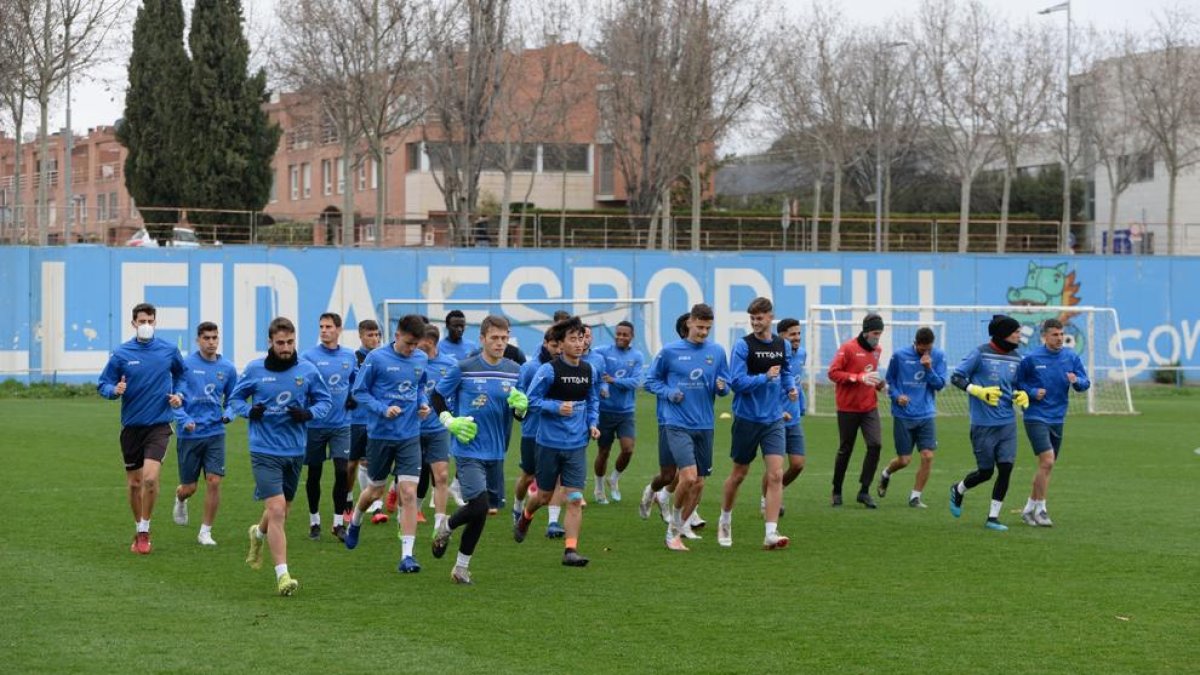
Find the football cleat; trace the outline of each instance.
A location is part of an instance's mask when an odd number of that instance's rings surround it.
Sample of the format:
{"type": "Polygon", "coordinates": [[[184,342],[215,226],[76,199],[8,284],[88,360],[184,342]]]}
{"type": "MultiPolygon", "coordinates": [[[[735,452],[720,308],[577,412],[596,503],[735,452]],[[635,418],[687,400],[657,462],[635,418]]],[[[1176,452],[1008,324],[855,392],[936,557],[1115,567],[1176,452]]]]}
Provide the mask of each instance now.
{"type": "Polygon", "coordinates": [[[718,521],[718,544],[722,547],[728,548],[732,546],[731,522],[718,521]]]}
{"type": "Polygon", "coordinates": [[[277,590],[280,596],[290,596],[295,592],[298,587],[298,581],[292,578],[289,573],[285,573],[277,579],[277,590]]]}
{"type": "Polygon", "coordinates": [[[178,525],[185,526],[188,524],[189,520],[187,502],[176,499],[174,503],[172,514],[174,522],[178,525]]]}
{"type": "Polygon", "coordinates": [[[911,497],[907,505],[911,508],[915,508],[924,509],[928,506],[918,497],[911,497]]]}
{"type": "Polygon", "coordinates": [[[586,567],[590,561],[589,559],[580,555],[574,550],[565,550],[562,560],[563,566],[578,567],[586,567]]]}
{"type": "Polygon", "coordinates": [[[1036,519],[1034,511],[1022,511],[1021,518],[1024,523],[1032,527],[1038,527],[1039,525],[1036,519]]]}
{"type": "Polygon", "coordinates": [[[358,544],[361,525],[356,525],[352,523],[347,529],[345,537],[343,541],[347,549],[352,550],[356,548],[358,544]]]}
{"type": "Polygon", "coordinates": [[[331,533],[338,541],[344,543],[346,535],[347,530],[345,524],[341,525],[335,525],[332,529],[331,533]]]}
{"type": "Polygon", "coordinates": [[[619,503],[621,500],[621,493],[619,487],[618,481],[613,479],[611,478],[606,479],[609,493],[613,502],[619,503]]]}
{"type": "Polygon", "coordinates": [[[254,524],[249,527],[249,549],[245,561],[252,569],[260,569],[262,562],[262,556],[263,540],[257,536],[258,530],[257,524],[254,524]]]}
{"type": "Polygon", "coordinates": [[[856,501],[862,504],[866,509],[876,509],[877,505],[873,498],[866,492],[861,492],[856,496],[856,501]]]}
{"type": "Polygon", "coordinates": [[[952,515],[956,518],[961,517],[963,500],[964,495],[960,494],[957,489],[957,483],[950,485],[950,492],[949,509],[952,515]]]}
{"type": "Polygon", "coordinates": [[[644,489],[639,504],[639,516],[644,520],[648,519],[652,504],[654,501],[654,493],[649,483],[644,489]]]}
{"type": "Polygon", "coordinates": [[[398,572],[405,574],[419,573],[422,570],[420,565],[413,556],[404,556],[398,565],[398,572]]]}
{"type": "Polygon", "coordinates": [[[449,544],[451,536],[451,531],[444,521],[442,526],[436,533],[431,544],[432,554],[435,559],[440,559],[444,556],[449,544]]]}
{"type": "Polygon", "coordinates": [[[380,510],[371,515],[371,524],[383,524],[389,522],[389,516],[384,510],[380,510]]]}
{"type": "Polygon", "coordinates": [[[890,481],[890,477],[882,473],[881,472],[878,486],[876,491],[879,498],[884,498],[886,495],[890,481]]]}
{"type": "Polygon", "coordinates": [[[985,528],[990,530],[1002,532],[1008,530],[1008,527],[1000,523],[998,519],[989,517],[985,522],[985,528]]]}
{"type": "Polygon", "coordinates": [[[674,551],[689,551],[690,549],[684,544],[679,536],[672,537],[668,537],[665,541],[665,544],[668,549],[674,551]]]}
{"type": "Polygon", "coordinates": [[[789,538],[776,532],[765,535],[763,543],[763,548],[766,550],[773,550],[786,548],[790,542],[789,538]]]}
{"type": "Polygon", "coordinates": [[[468,585],[472,585],[473,582],[468,568],[459,566],[456,565],[452,570],[451,575],[452,581],[457,584],[468,585]]]}
{"type": "Polygon", "coordinates": [[[315,541],[320,539],[320,524],[311,524],[310,526],[308,538],[311,540],[315,541]]]}
{"type": "Polygon", "coordinates": [[[545,534],[546,538],[553,539],[561,538],[565,536],[565,529],[557,522],[551,522],[548,526],[545,534]]]}
{"type": "Polygon", "coordinates": [[[213,538],[210,532],[202,532],[198,534],[197,539],[198,543],[203,546],[216,546],[217,542],[213,538]]]}
{"type": "Polygon", "coordinates": [[[1034,517],[1038,526],[1045,527],[1053,527],[1053,523],[1044,509],[1036,513],[1034,517]]]}

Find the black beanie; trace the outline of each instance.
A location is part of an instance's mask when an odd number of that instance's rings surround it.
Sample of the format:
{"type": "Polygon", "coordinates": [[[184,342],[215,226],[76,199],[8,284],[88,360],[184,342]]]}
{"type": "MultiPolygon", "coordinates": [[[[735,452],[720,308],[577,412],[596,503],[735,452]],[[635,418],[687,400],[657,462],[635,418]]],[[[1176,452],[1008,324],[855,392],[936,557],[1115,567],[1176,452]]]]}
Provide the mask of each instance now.
{"type": "Polygon", "coordinates": [[[863,332],[869,332],[877,330],[882,331],[885,327],[883,319],[879,314],[871,313],[865,317],[862,323],[862,328],[863,332]]]}
{"type": "Polygon", "coordinates": [[[988,326],[988,332],[990,337],[997,341],[1003,340],[1020,328],[1020,323],[1015,319],[1009,316],[1001,314],[995,314],[992,318],[988,326]]]}

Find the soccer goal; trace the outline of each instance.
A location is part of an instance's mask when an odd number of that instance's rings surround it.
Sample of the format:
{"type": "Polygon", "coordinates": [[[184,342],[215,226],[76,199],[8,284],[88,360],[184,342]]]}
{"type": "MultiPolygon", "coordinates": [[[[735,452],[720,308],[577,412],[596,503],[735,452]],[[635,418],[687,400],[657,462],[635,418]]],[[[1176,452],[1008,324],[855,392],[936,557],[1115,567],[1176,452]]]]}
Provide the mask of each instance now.
{"type": "MultiPolygon", "coordinates": [[[[1067,306],[954,305],[922,306],[815,305],[808,310],[805,337],[808,352],[807,377],[808,405],[810,414],[833,414],[835,410],[833,385],[826,376],[829,364],[841,344],[859,334],[862,320],[869,312],[880,313],[887,327],[880,341],[882,350],[880,369],[885,370],[893,348],[910,345],[918,327],[927,326],[934,330],[937,344],[946,354],[948,372],[952,370],[970,350],[988,340],[987,326],[993,314],[1007,314],[1021,322],[1022,351],[1040,345],[1040,324],[1047,319],[1056,318],[1063,322],[1067,346],[1077,351],[1087,370],[1093,386],[1086,393],[1070,395],[1070,412],[1075,413],[1104,414],[1134,414],[1125,356],[1119,335],[1120,329],[1117,311],[1110,307],[1067,306]]],[[[937,399],[940,414],[967,415],[966,396],[948,384],[937,399]]],[[[881,404],[881,409],[886,413],[890,406],[881,404]]]]}
{"type": "Polygon", "coordinates": [[[555,311],[564,310],[578,316],[593,329],[594,344],[612,343],[616,325],[622,321],[631,321],[635,326],[634,345],[648,355],[655,353],[661,344],[657,328],[660,324],[657,300],[649,298],[461,299],[420,299],[386,299],[381,303],[380,312],[386,340],[393,334],[401,317],[408,314],[422,314],[444,332],[444,317],[450,311],[456,309],[463,311],[467,321],[466,337],[477,343],[480,322],[489,314],[504,316],[509,319],[512,328],[510,342],[520,347],[531,357],[541,344],[544,331],[552,325],[555,311]]]}

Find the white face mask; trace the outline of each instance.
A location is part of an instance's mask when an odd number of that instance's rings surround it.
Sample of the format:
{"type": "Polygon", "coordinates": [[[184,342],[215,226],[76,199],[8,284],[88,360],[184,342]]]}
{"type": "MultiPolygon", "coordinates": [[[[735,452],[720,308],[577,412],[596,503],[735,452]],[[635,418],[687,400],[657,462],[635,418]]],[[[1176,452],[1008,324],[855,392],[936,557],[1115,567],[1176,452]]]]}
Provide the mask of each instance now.
{"type": "Polygon", "coordinates": [[[873,348],[877,346],[879,342],[879,338],[875,337],[867,337],[866,340],[867,344],[873,348]]]}
{"type": "Polygon", "coordinates": [[[144,324],[137,325],[136,333],[137,339],[141,341],[149,341],[154,337],[155,329],[153,325],[148,323],[144,324]]]}

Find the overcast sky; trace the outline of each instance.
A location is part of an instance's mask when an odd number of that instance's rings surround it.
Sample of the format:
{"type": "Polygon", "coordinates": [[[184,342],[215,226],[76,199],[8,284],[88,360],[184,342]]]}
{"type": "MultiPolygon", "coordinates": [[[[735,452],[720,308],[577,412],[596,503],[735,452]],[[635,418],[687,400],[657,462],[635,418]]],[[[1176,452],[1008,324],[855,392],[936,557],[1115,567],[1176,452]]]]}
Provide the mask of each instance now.
{"type": "MultiPolygon", "coordinates": [[[[121,116],[124,99],[126,54],[115,56],[112,64],[99,68],[87,78],[75,83],[73,93],[72,127],[81,133],[90,127],[112,123],[121,116]]],[[[1194,0],[1075,0],[1072,4],[1072,20],[1077,29],[1090,24],[1101,30],[1145,29],[1153,26],[1153,14],[1177,6],[1194,6],[1194,0]]],[[[883,24],[895,17],[914,14],[921,0],[840,0],[839,6],[847,21],[863,24],[883,24]]],[[[1040,21],[1051,21],[1065,30],[1066,13],[1036,16],[1039,9],[1058,4],[1059,0],[984,0],[989,6],[1019,22],[1028,17],[1040,21]]],[[[276,0],[244,0],[252,38],[269,34],[276,0]]],[[[750,152],[760,149],[750,133],[742,132],[729,139],[722,151],[750,152]]],[[[51,127],[57,129],[65,125],[65,98],[61,95],[51,118],[51,127]]],[[[809,0],[784,0],[783,5],[792,14],[805,13],[809,0]]],[[[132,28],[132,19],[125,35],[117,39],[127,45],[132,28]]]]}

